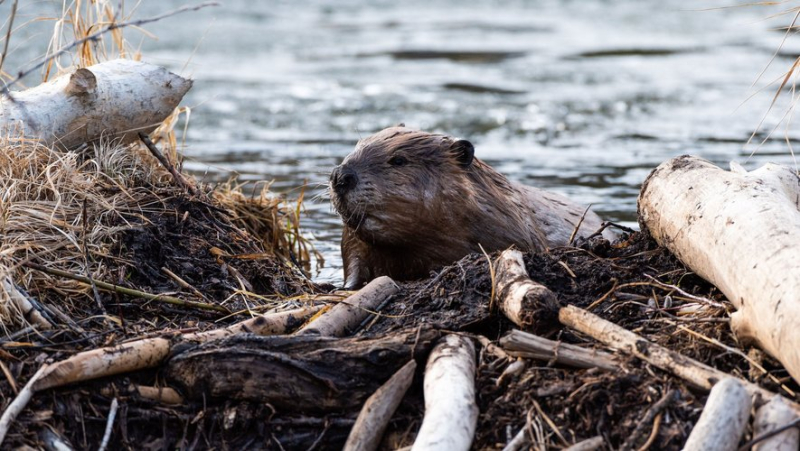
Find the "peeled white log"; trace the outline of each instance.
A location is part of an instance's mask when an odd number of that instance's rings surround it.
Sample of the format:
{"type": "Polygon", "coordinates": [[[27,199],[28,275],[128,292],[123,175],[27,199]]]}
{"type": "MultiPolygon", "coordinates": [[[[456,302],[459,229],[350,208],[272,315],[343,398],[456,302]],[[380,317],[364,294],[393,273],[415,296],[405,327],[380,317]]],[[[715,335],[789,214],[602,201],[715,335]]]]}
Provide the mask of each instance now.
{"type": "Polygon", "coordinates": [[[10,98],[0,97],[0,137],[21,137],[39,139],[48,146],[56,144],[63,148],[72,148],[101,138],[116,142],[127,143],[138,139],[138,132],[150,133],[165,119],[170,116],[192,84],[191,80],[185,79],[161,67],[130,60],[119,59],[80,69],[69,75],[65,75],[28,90],[10,93],[10,98]]]}
{"type": "Polygon", "coordinates": [[[751,406],[751,397],[740,382],[732,377],[720,381],[713,387],[699,419],[692,431],[684,447],[684,451],[701,451],[706,450],[735,451],[747,424],[751,406]]]}
{"type": "Polygon", "coordinates": [[[378,308],[380,304],[397,292],[399,288],[393,280],[385,275],[373,280],[360,290],[321,315],[296,332],[296,335],[316,335],[334,337],[345,336],[355,329],[378,308]]]}
{"type": "Polygon", "coordinates": [[[495,264],[497,295],[499,306],[505,316],[521,328],[534,330],[545,329],[551,326],[559,306],[556,296],[550,289],[530,279],[524,265],[522,253],[514,248],[502,252],[495,264]]]}
{"type": "Polygon", "coordinates": [[[372,451],[378,449],[385,430],[392,416],[400,404],[406,392],[413,382],[414,375],[417,365],[413,359],[399,370],[366,401],[349,435],[344,447],[344,451],[372,451]]]}
{"type": "MultiPolygon", "coordinates": [[[[762,406],[756,411],[754,423],[754,437],[758,437],[766,433],[773,431],[790,423],[798,419],[798,413],[792,410],[786,403],[782,397],[778,396],[762,406]]],[[[800,447],[800,430],[796,427],[791,427],[785,431],[759,442],[752,447],[753,451],[797,451],[800,447]]]]}
{"type": "Polygon", "coordinates": [[[731,317],[731,326],[740,339],[754,342],[781,362],[796,381],[800,381],[800,353],[796,352],[800,339],[800,189],[800,178],[790,168],[769,164],[748,173],[736,168],[736,172],[727,172],[702,159],[689,156],[682,156],[663,163],[650,175],[643,185],[639,199],[640,221],[659,244],[667,248],[696,273],[719,288],[738,310],[731,317]]]}
{"type": "Polygon", "coordinates": [[[476,403],[475,380],[476,365],[475,360],[475,347],[469,338],[456,335],[446,335],[431,352],[425,369],[424,384],[425,412],[420,430],[412,447],[412,451],[445,450],[458,451],[469,450],[474,437],[479,411],[476,403]]]}

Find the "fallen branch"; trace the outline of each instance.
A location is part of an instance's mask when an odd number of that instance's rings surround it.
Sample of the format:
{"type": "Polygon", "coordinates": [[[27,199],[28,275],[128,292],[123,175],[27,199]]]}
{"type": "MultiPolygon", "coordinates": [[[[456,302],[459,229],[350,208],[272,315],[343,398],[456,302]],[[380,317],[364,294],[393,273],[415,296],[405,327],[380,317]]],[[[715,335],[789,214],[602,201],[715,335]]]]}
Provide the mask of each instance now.
{"type": "Polygon", "coordinates": [[[385,430],[392,416],[401,402],[406,392],[411,385],[417,365],[415,361],[411,360],[399,370],[366,401],[349,435],[344,447],[344,451],[372,451],[378,449],[385,430]]]}
{"type": "MultiPolygon", "coordinates": [[[[576,306],[565,306],[559,312],[559,319],[562,324],[586,334],[612,348],[621,350],[665,371],[669,372],[704,390],[709,391],[718,382],[732,376],[688,357],[653,343],[613,323],[603,319],[576,306]]],[[[778,395],[748,381],[740,381],[751,396],[759,396],[763,402],[767,402],[778,395]]],[[[800,406],[793,402],[789,405],[795,410],[800,412],[800,406]]]]}
{"type": "Polygon", "coordinates": [[[508,354],[516,357],[531,358],[547,361],[554,361],[561,364],[579,368],[598,368],[608,371],[617,371],[621,368],[619,363],[612,354],[603,351],[587,349],[574,345],[550,340],[528,333],[517,330],[512,330],[499,340],[499,344],[508,354]]]}
{"type": "Polygon", "coordinates": [[[734,378],[727,378],[717,382],[711,390],[702,413],[684,445],[684,451],[702,451],[712,449],[722,451],[735,451],[747,424],[751,406],[751,397],[747,392],[741,382],[734,378]]]}
{"type": "Polygon", "coordinates": [[[596,436],[591,438],[590,438],[574,444],[563,450],[565,451],[595,451],[603,448],[604,441],[601,436],[596,436]]]}
{"type": "Polygon", "coordinates": [[[800,261],[796,257],[800,251],[800,179],[793,169],[770,163],[754,171],[724,171],[707,161],[692,156],[681,156],[663,163],[649,176],[643,185],[639,199],[640,221],[655,240],[672,252],[693,271],[720,289],[737,309],[731,316],[731,328],[742,341],[754,342],[782,363],[796,381],[800,381],[800,356],[796,345],[800,339],[800,261]]]}
{"type": "Polygon", "coordinates": [[[331,337],[345,336],[351,333],[385,300],[397,292],[399,288],[392,279],[386,276],[382,276],[373,280],[360,290],[335,306],[299,330],[295,335],[315,335],[331,337]]]}
{"type": "Polygon", "coordinates": [[[19,290],[9,276],[2,277],[2,288],[10,300],[19,310],[23,317],[39,330],[47,330],[53,327],[52,323],[45,318],[34,306],[32,302],[19,290]]]}
{"type": "Polygon", "coordinates": [[[143,142],[150,152],[170,173],[178,186],[186,190],[192,195],[196,194],[195,188],[190,185],[171,163],[161,152],[146,133],[139,132],[138,135],[142,142],[143,142]]]}
{"type": "MultiPolygon", "coordinates": [[[[157,366],[167,358],[174,345],[173,341],[167,338],[156,337],[138,340],[114,346],[82,352],[62,361],[52,364],[33,388],[37,391],[83,381],[157,366]]],[[[217,330],[183,335],[176,338],[176,342],[187,341],[206,341],[243,332],[249,332],[266,335],[271,334],[283,334],[300,324],[302,320],[319,310],[318,306],[273,314],[266,314],[217,330]]]]}
{"type": "Polygon", "coordinates": [[[429,356],[425,371],[424,384],[425,412],[421,427],[412,447],[412,451],[421,451],[446,449],[456,451],[469,449],[473,441],[479,411],[476,403],[475,380],[475,347],[469,338],[456,335],[447,335],[436,346],[429,356]]]}
{"type": "Polygon", "coordinates": [[[546,330],[552,328],[559,305],[554,293],[546,287],[533,281],[529,277],[525,268],[522,254],[519,250],[510,249],[503,252],[495,263],[495,271],[497,275],[497,289],[499,305],[505,316],[521,328],[535,331],[546,330]]]}
{"type": "Polygon", "coordinates": [[[34,385],[37,381],[48,368],[48,364],[43,364],[39,369],[26,384],[16,397],[6,409],[0,419],[0,444],[1,446],[10,427],[13,422],[32,398],[35,391],[34,385]]]}
{"type": "Polygon", "coordinates": [[[112,401],[109,412],[106,426],[102,440],[98,450],[103,451],[107,448],[111,435],[116,414],[119,406],[116,396],[112,401]]]}
{"type": "Polygon", "coordinates": [[[220,312],[226,314],[232,313],[223,306],[219,305],[186,300],[166,295],[153,294],[125,287],[100,281],[84,276],[78,275],[52,268],[47,267],[33,263],[27,261],[24,266],[52,275],[66,278],[89,284],[94,284],[97,288],[105,291],[114,292],[152,301],[161,302],[180,306],[220,312]]]}

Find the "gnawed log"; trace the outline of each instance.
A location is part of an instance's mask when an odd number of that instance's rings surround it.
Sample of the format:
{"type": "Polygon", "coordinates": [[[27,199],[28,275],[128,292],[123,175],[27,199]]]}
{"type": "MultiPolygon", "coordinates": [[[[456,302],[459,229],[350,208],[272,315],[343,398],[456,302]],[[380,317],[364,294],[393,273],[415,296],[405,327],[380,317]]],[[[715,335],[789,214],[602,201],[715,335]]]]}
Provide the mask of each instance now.
{"type": "Polygon", "coordinates": [[[722,451],[732,451],[736,450],[748,421],[751,405],[751,397],[745,389],[742,383],[733,378],[726,378],[715,384],[709,395],[701,415],[689,436],[684,447],[684,451],[702,451],[712,449],[722,451]]]}
{"type": "Polygon", "coordinates": [[[458,335],[448,335],[438,343],[429,356],[425,371],[424,384],[425,412],[422,424],[411,451],[436,450],[446,449],[456,451],[469,449],[473,440],[479,411],[476,403],[475,380],[475,349],[471,339],[458,335]]]}
{"type": "Polygon", "coordinates": [[[525,268],[522,253],[514,248],[502,252],[495,264],[497,298],[500,308],[507,318],[523,329],[537,331],[551,329],[555,322],[559,305],[558,301],[554,293],[546,287],[531,280],[525,268]]]}
{"type": "Polygon", "coordinates": [[[379,338],[350,338],[340,339],[310,335],[261,337],[249,335],[237,336],[198,345],[178,353],[168,363],[167,370],[168,380],[184,388],[184,394],[193,399],[232,399],[268,403],[283,413],[300,412],[329,412],[358,411],[366,399],[371,395],[412,357],[422,359],[440,333],[428,328],[397,333],[379,338]]]}
{"type": "Polygon", "coordinates": [[[517,330],[512,330],[498,341],[505,352],[515,357],[532,358],[547,361],[553,361],[565,365],[580,368],[598,368],[608,371],[617,371],[620,367],[619,362],[608,352],[583,348],[572,344],[558,342],[517,330]]]}
{"type": "Polygon", "coordinates": [[[785,167],[769,164],[748,173],[741,170],[727,172],[702,159],[689,156],[682,156],[663,163],[649,176],[643,185],[639,199],[640,221],[658,243],[667,248],[696,273],[719,288],[738,310],[731,317],[731,327],[741,339],[754,342],[783,363],[795,380],[800,381],[800,355],[797,351],[800,335],[800,244],[800,179],[794,171],[785,167]]]}
{"type": "MultiPolygon", "coordinates": [[[[800,416],[787,405],[783,397],[777,396],[770,401],[759,408],[756,412],[754,420],[754,434],[754,439],[774,431],[798,420],[800,416]]],[[[755,444],[752,449],[755,451],[797,451],[800,447],[800,430],[795,426],[768,438],[760,441],[755,444]]]]}
{"type": "Polygon", "coordinates": [[[373,280],[360,290],[321,315],[298,331],[295,335],[313,335],[333,337],[347,335],[355,329],[378,308],[380,304],[397,292],[399,288],[393,280],[385,275],[373,280]]]}
{"type": "MultiPolygon", "coordinates": [[[[615,324],[576,306],[565,306],[559,312],[559,319],[562,324],[579,331],[608,346],[634,356],[656,367],[680,377],[691,384],[708,392],[718,382],[733,376],[651,342],[642,337],[615,324]]],[[[760,401],[767,402],[778,395],[755,384],[742,380],[745,389],[751,397],[759,397],[760,401]]],[[[787,401],[794,410],[800,412],[800,405],[787,401]]]]}
{"type": "Polygon", "coordinates": [[[148,133],[153,130],[172,113],[193,83],[161,67],[130,60],[119,59],[76,70],[73,74],[59,77],[51,81],[24,91],[11,93],[10,98],[0,97],[0,136],[39,139],[48,146],[57,145],[63,148],[70,148],[101,139],[111,142],[127,143],[138,139],[138,132],[148,133]]]}
{"type": "Polygon", "coordinates": [[[369,398],[362,408],[360,413],[344,447],[344,451],[370,451],[378,449],[385,430],[392,416],[401,402],[406,392],[413,382],[414,374],[417,366],[415,361],[411,360],[396,373],[369,398]]]}
{"type": "MultiPolygon", "coordinates": [[[[34,386],[35,391],[68,384],[157,366],[167,358],[173,346],[173,340],[156,336],[119,345],[82,352],[62,361],[52,364],[34,386]]],[[[283,312],[261,315],[221,329],[198,333],[188,334],[177,337],[175,341],[205,341],[248,331],[259,334],[283,334],[300,324],[308,317],[319,310],[319,307],[310,307],[283,312]]]]}

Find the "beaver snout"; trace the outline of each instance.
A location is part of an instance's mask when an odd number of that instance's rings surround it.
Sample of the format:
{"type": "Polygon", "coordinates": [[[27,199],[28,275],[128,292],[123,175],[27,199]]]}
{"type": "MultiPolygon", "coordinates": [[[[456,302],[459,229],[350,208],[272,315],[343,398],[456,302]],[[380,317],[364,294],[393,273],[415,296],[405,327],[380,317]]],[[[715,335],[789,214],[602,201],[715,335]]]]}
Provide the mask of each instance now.
{"type": "Polygon", "coordinates": [[[339,195],[343,195],[350,191],[358,185],[358,177],[356,172],[352,168],[342,165],[337,167],[332,171],[330,180],[334,191],[339,195]]]}

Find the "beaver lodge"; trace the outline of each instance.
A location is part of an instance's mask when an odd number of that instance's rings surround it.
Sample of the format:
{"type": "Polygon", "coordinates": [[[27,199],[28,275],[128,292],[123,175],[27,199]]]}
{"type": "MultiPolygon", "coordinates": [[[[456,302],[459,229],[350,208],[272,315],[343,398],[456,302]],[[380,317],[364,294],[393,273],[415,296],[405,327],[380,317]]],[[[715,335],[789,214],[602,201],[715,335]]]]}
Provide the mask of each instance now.
{"type": "Polygon", "coordinates": [[[0,185],[0,327],[0,405],[0,441],[7,449],[404,449],[710,449],[798,449],[798,286],[800,279],[796,259],[800,228],[797,173],[778,167],[726,172],[694,157],[679,157],[656,168],[643,187],[639,207],[643,233],[624,229],[614,243],[598,235],[540,253],[505,252],[470,255],[422,280],[403,283],[380,277],[356,293],[340,291],[309,279],[313,248],[298,227],[302,200],[288,200],[233,184],[210,186],[181,171],[174,138],[175,108],[190,83],[160,68],[131,61],[83,61],[83,67],[31,90],[6,95],[0,105],[0,185]],[[113,88],[141,71],[172,81],[137,86],[138,94],[166,102],[132,102],[113,88]],[[64,124],[28,120],[41,108],[59,109],[64,124]],[[49,99],[45,106],[25,102],[32,90],[49,99]]]}

